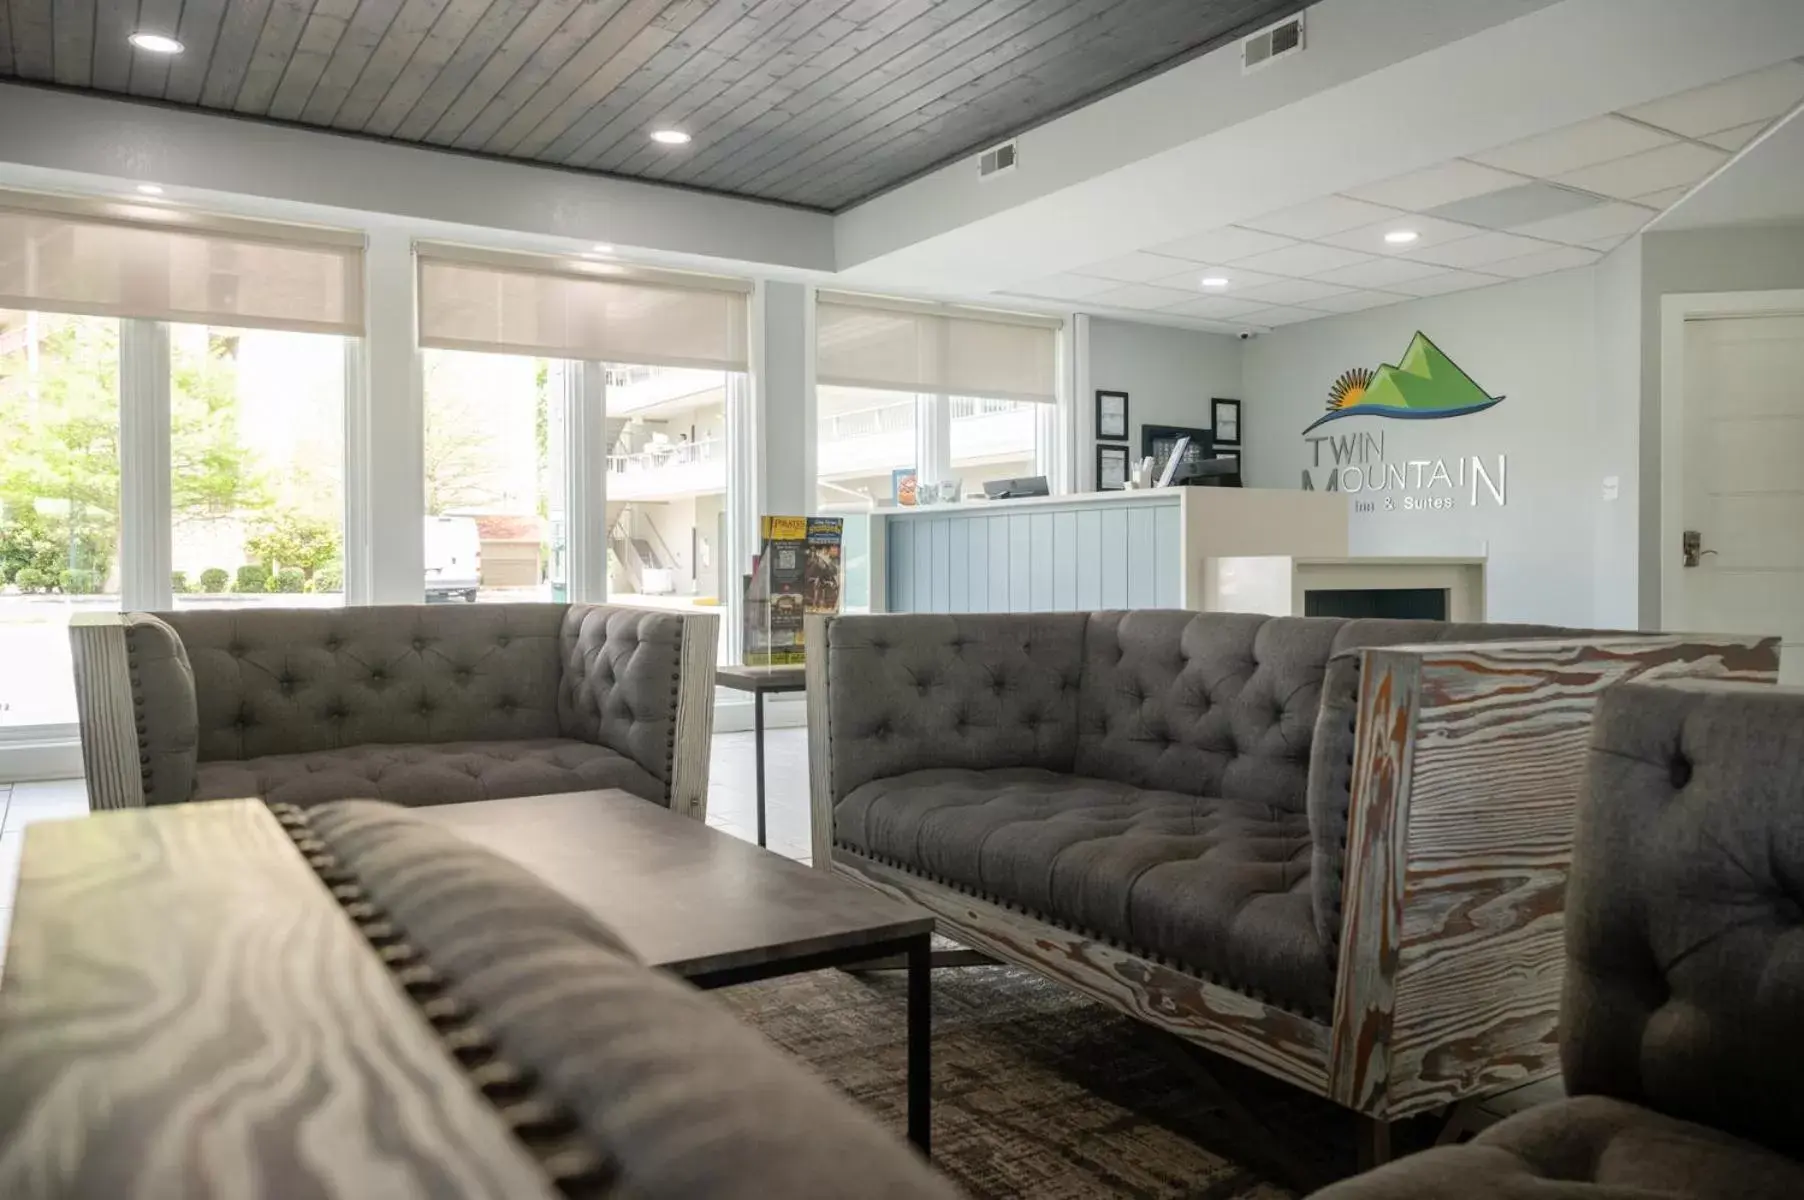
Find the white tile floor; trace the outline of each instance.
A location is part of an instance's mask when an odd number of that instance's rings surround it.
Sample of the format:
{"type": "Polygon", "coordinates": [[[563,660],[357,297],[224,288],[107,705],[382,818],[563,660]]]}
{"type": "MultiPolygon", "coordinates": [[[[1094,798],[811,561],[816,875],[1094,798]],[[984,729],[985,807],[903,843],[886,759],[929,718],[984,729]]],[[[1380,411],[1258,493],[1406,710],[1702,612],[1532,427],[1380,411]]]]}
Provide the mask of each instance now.
{"type": "MultiPolygon", "coordinates": [[[[87,811],[86,786],[81,779],[0,784],[0,947],[9,923],[26,826],[33,821],[83,816],[87,811]]],[[[767,730],[767,844],[773,851],[807,862],[810,854],[806,731],[795,728],[767,730]]],[[[713,746],[708,824],[746,840],[754,840],[756,827],[754,734],[746,732],[717,734],[713,746]]]]}

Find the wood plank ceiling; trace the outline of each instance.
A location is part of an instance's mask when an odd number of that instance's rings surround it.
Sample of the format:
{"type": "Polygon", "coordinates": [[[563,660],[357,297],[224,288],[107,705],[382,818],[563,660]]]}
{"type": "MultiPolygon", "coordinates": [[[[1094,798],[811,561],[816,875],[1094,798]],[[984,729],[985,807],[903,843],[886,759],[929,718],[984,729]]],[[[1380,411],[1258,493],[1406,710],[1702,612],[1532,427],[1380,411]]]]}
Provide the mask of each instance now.
{"type": "Polygon", "coordinates": [[[1301,8],[1305,0],[0,0],[0,76],[712,190],[836,211],[1301,8]],[[126,40],[133,31],[173,34],[186,48],[173,58],[136,51],[126,40]],[[647,135],[659,127],[689,131],[693,143],[675,149],[654,144],[647,135]]]}

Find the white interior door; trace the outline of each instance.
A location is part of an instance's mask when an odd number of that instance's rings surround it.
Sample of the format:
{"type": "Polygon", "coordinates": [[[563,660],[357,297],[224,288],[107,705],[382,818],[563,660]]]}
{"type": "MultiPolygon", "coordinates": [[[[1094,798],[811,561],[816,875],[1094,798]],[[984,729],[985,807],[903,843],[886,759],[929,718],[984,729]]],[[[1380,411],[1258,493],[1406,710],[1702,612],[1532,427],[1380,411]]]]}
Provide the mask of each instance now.
{"type": "MultiPolygon", "coordinates": [[[[1685,322],[1681,478],[1681,531],[1697,531],[1702,548],[1697,565],[1679,571],[1678,610],[1665,625],[1697,631],[1778,634],[1782,639],[1781,682],[1804,686],[1804,477],[1799,468],[1804,462],[1804,314],[1693,319],[1685,322]]],[[[1683,555],[1683,542],[1663,546],[1663,553],[1683,555]]]]}

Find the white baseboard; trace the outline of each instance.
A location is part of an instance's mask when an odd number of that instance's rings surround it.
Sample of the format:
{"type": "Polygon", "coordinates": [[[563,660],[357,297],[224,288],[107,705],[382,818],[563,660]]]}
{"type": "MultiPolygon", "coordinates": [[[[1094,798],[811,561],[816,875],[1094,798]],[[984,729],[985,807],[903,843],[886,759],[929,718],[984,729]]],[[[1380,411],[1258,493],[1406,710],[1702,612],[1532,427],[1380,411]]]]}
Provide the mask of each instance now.
{"type": "Polygon", "coordinates": [[[60,738],[39,740],[0,740],[0,783],[11,783],[61,779],[81,778],[84,774],[79,740],[60,738]]]}

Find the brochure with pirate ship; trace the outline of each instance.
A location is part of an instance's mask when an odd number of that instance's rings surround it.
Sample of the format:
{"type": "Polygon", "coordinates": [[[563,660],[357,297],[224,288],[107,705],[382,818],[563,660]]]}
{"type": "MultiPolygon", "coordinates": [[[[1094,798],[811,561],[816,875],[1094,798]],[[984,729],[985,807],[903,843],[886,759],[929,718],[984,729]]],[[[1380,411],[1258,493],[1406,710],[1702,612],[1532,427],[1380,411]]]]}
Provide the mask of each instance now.
{"type": "Polygon", "coordinates": [[[767,515],[760,519],[760,549],[746,582],[743,661],[752,666],[799,665],[805,660],[804,616],[808,613],[837,613],[842,589],[841,546],[843,534],[843,519],[767,515]]]}

